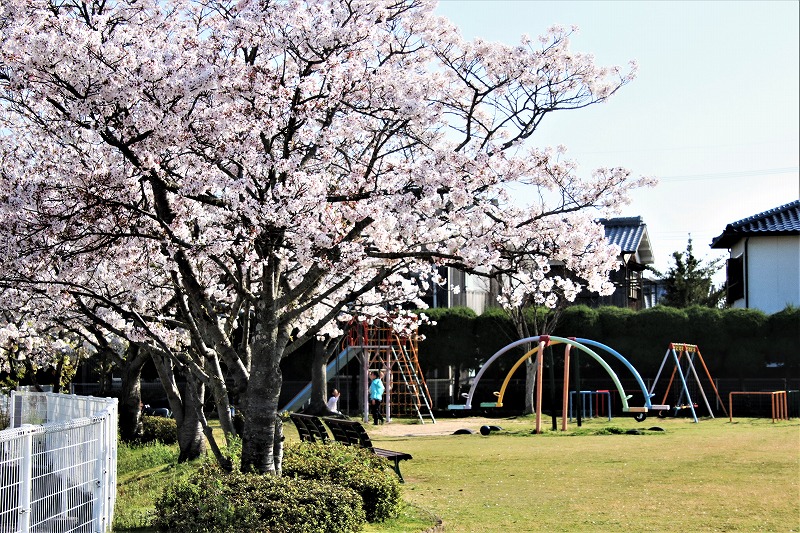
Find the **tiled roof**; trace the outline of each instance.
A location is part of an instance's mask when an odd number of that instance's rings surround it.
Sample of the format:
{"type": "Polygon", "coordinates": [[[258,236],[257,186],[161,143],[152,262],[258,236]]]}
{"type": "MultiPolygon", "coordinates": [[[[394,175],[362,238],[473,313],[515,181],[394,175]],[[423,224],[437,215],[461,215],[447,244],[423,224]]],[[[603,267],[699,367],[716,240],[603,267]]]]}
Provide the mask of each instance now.
{"type": "Polygon", "coordinates": [[[711,248],[730,248],[737,242],[745,237],[760,236],[793,235],[800,235],[800,199],[752,216],[727,225],[723,233],[712,240],[711,248]]]}
{"type": "Polygon", "coordinates": [[[653,256],[646,225],[640,216],[635,217],[623,217],[608,219],[599,219],[604,226],[606,239],[611,243],[620,246],[622,254],[630,254],[638,252],[640,260],[642,264],[649,264],[653,263],[653,256]]]}

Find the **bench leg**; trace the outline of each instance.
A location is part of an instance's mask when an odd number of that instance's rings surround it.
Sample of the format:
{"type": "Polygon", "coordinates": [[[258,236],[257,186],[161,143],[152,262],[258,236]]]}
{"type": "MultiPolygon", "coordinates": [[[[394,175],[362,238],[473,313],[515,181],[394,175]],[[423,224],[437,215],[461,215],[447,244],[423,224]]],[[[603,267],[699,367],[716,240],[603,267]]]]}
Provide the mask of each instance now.
{"type": "Polygon", "coordinates": [[[395,459],[394,462],[394,470],[396,473],[399,479],[400,483],[404,483],[404,479],[400,471],[399,463],[399,459],[395,459]]]}

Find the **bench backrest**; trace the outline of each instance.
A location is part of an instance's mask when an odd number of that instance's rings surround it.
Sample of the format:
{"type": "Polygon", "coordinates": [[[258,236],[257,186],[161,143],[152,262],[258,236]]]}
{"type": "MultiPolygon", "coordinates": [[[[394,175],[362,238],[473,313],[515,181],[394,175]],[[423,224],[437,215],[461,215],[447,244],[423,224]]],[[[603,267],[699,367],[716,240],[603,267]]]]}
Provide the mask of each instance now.
{"type": "Polygon", "coordinates": [[[355,421],[328,418],[324,418],[325,423],[328,425],[335,440],[346,445],[356,445],[371,450],[374,448],[370,438],[363,427],[359,422],[355,421]]]}
{"type": "Polygon", "coordinates": [[[325,442],[329,439],[327,431],[319,418],[315,416],[296,413],[290,413],[290,417],[298,431],[301,441],[314,442],[325,442]]]}

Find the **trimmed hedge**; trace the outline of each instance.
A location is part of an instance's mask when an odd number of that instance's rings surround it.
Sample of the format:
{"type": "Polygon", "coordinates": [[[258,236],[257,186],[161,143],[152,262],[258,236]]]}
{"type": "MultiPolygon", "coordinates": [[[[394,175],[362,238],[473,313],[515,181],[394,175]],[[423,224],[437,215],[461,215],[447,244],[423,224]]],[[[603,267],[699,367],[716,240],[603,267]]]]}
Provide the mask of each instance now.
{"type": "Polygon", "coordinates": [[[476,363],[475,345],[473,334],[473,325],[477,316],[473,310],[465,307],[455,307],[453,308],[437,308],[420,311],[425,313],[431,320],[436,322],[436,325],[423,324],[420,328],[420,333],[426,337],[426,341],[419,343],[419,358],[421,366],[426,369],[449,366],[469,368],[476,363]]]}
{"type": "Polygon", "coordinates": [[[164,444],[173,444],[177,443],[177,431],[176,420],[169,418],[142,415],[142,434],[138,441],[141,445],[152,442],[160,442],[164,444]]]}
{"type": "Polygon", "coordinates": [[[156,517],[154,524],[159,530],[180,533],[232,533],[237,532],[260,533],[332,533],[361,531],[365,518],[360,495],[351,489],[327,482],[257,474],[225,473],[211,465],[206,465],[191,476],[177,481],[166,489],[156,503],[156,517]]]}
{"type": "MultiPolygon", "coordinates": [[[[715,377],[794,377],[800,369],[800,352],[797,348],[797,340],[800,336],[800,308],[791,306],[770,316],[754,309],[716,309],[696,306],[682,309],[659,306],[637,312],[629,309],[608,306],[598,308],[576,305],[565,309],[552,334],[564,337],[583,337],[608,345],[627,357],[643,375],[650,375],[656,372],[670,342],[684,342],[699,345],[710,370],[715,377]],[[771,368],[767,368],[767,363],[779,363],[771,368]]],[[[435,368],[444,368],[451,363],[453,352],[471,355],[460,360],[460,368],[477,368],[496,351],[519,338],[513,325],[505,310],[493,308],[472,319],[460,310],[430,310],[425,312],[448,317],[447,325],[429,327],[425,329],[426,340],[420,344],[420,355],[426,372],[435,368]],[[450,320],[448,312],[456,314],[459,318],[450,320]]],[[[504,370],[501,360],[497,372],[504,370]]]]}
{"type": "Polygon", "coordinates": [[[389,467],[387,461],[371,452],[357,447],[348,447],[335,442],[323,445],[303,442],[287,443],[284,449],[283,468],[283,476],[290,477],[325,480],[352,490],[359,494],[363,503],[363,509],[368,522],[377,522],[398,516],[401,501],[399,479],[389,467]]]}

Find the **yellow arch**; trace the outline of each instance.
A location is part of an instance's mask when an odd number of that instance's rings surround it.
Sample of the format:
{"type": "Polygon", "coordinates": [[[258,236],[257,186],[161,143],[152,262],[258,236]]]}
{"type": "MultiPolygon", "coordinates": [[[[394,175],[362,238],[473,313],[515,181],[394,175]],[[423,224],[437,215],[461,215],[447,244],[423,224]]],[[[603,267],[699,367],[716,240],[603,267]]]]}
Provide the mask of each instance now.
{"type": "MultiPolygon", "coordinates": [[[[496,403],[497,407],[503,407],[503,400],[504,394],[512,376],[525,360],[529,358],[540,349],[538,346],[522,356],[511,369],[507,375],[498,394],[497,393],[498,399],[496,403]]],[[[549,345],[553,345],[562,343],[562,341],[554,340],[549,345]]]]}

